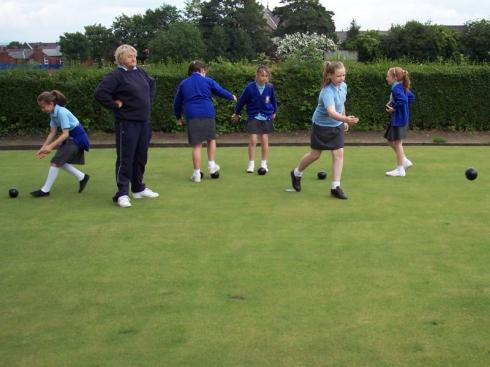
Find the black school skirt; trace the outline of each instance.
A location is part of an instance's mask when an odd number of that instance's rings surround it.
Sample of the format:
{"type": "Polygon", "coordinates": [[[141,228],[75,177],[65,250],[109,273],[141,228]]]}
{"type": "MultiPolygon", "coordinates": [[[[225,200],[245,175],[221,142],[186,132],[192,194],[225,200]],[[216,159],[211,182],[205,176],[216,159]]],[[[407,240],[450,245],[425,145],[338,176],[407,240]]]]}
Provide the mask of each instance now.
{"type": "Polygon", "coordinates": [[[196,145],[208,140],[213,140],[216,138],[215,125],[215,118],[195,118],[187,121],[187,126],[188,142],[192,145],[196,145]]]}
{"type": "Polygon", "coordinates": [[[321,126],[314,123],[313,122],[312,127],[310,146],[311,148],[317,150],[336,150],[344,147],[344,131],[343,124],[336,127],[321,126]]]}

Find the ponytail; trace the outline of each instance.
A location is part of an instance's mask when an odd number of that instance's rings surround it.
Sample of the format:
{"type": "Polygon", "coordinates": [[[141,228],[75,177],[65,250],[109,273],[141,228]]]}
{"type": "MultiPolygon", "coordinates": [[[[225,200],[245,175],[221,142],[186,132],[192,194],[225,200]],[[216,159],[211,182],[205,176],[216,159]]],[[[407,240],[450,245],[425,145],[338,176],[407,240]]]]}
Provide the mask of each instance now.
{"type": "Polygon", "coordinates": [[[53,91],[47,91],[43,92],[37,97],[37,101],[38,103],[42,102],[47,103],[53,103],[61,106],[65,106],[67,102],[66,97],[60,91],[56,90],[51,90],[53,91]]]}
{"type": "Polygon", "coordinates": [[[406,91],[410,90],[411,84],[410,77],[408,71],[403,69],[400,67],[393,67],[388,70],[389,74],[393,76],[396,80],[402,83],[405,90],[406,91]]]}
{"type": "Polygon", "coordinates": [[[324,63],[323,76],[322,85],[323,87],[328,86],[331,82],[331,75],[335,73],[336,70],[340,69],[345,68],[342,62],[338,61],[327,61],[324,63]]]}

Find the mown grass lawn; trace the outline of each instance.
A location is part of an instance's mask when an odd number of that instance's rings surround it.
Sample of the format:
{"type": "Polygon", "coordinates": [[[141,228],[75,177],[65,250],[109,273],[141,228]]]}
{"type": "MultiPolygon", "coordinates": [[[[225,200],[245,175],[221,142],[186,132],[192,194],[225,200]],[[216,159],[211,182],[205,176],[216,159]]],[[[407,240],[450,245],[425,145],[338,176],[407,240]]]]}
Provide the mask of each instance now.
{"type": "Polygon", "coordinates": [[[405,178],[386,178],[383,173],[394,166],[394,154],[386,147],[347,147],[342,185],[349,197],[346,202],[329,197],[330,179],[319,181],[315,172],[326,168],[330,177],[330,155],[325,155],[305,172],[302,193],[289,193],[289,172],[308,148],[304,147],[273,147],[267,176],[246,175],[246,148],[218,148],[217,162],[222,166],[221,178],[196,184],[189,181],[191,172],[190,149],[151,149],[146,179],[148,186],[161,194],[157,200],[133,200],[133,207],[125,210],[111,204],[114,191],[114,150],[92,150],[87,156],[85,169],[92,177],[84,193],[78,194],[75,179],[61,171],[50,198],[29,198],[29,192],[42,186],[49,161],[35,161],[32,152],[0,152],[0,366],[374,366],[445,366],[490,366],[490,231],[489,222],[490,162],[487,148],[453,147],[409,147],[407,151],[414,164],[405,178]],[[469,165],[478,168],[479,179],[467,182],[463,172],[469,165]],[[8,199],[8,189],[15,184],[21,193],[17,199],[8,199]]]}

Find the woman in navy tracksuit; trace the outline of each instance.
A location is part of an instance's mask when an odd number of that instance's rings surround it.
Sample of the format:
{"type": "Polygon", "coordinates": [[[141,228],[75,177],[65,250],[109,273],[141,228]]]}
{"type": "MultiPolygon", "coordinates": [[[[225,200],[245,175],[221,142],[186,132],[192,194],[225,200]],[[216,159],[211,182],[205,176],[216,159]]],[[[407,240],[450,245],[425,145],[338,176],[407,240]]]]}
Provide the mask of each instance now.
{"type": "Polygon", "coordinates": [[[188,140],[192,147],[193,171],[191,180],[196,183],[201,182],[201,169],[200,171],[202,142],[207,141],[208,165],[209,172],[213,178],[219,177],[220,166],[215,162],[216,145],[215,120],[215,112],[212,99],[213,94],[223,98],[236,101],[236,97],[227,90],[222,87],[214,80],[206,76],[206,67],[204,63],[200,61],[194,61],[189,65],[188,72],[188,77],[181,82],[178,88],[174,101],[174,111],[178,125],[182,125],[184,114],[187,125],[188,140]]]}
{"type": "Polygon", "coordinates": [[[269,141],[268,134],[274,132],[273,120],[275,119],[277,108],[277,104],[273,85],[269,83],[270,74],[269,69],[262,65],[257,68],[255,81],[249,83],[245,88],[236,105],[233,117],[234,121],[239,121],[241,111],[246,104],[248,117],[246,125],[247,132],[250,133],[248,152],[249,160],[247,170],[248,173],[253,173],[255,164],[255,153],[257,141],[257,136],[260,135],[261,148],[262,158],[260,166],[264,172],[268,172],[268,168],[267,164],[269,149],[269,141]]]}
{"type": "Polygon", "coordinates": [[[113,111],[115,118],[116,146],[117,155],[116,166],[116,179],[118,190],[112,200],[121,207],[126,208],[131,206],[129,196],[129,184],[131,184],[132,197],[136,199],[145,198],[154,198],[160,195],[147,188],[143,180],[151,135],[150,118],[151,104],[155,95],[155,80],[142,69],[136,66],[137,51],[130,45],[121,45],[116,49],[115,56],[118,67],[113,71],[104,77],[102,81],[95,90],[94,96],[103,106],[113,111]]]}
{"type": "Polygon", "coordinates": [[[384,136],[396,154],[397,167],[393,170],[386,172],[387,176],[397,177],[402,177],[406,175],[406,169],[410,168],[413,164],[405,155],[403,145],[403,141],[407,136],[409,121],[409,104],[415,102],[415,96],[410,90],[410,80],[408,72],[399,67],[393,67],[388,70],[386,80],[392,87],[391,90],[390,100],[386,106],[386,111],[392,114],[390,124],[387,129],[384,136]]]}

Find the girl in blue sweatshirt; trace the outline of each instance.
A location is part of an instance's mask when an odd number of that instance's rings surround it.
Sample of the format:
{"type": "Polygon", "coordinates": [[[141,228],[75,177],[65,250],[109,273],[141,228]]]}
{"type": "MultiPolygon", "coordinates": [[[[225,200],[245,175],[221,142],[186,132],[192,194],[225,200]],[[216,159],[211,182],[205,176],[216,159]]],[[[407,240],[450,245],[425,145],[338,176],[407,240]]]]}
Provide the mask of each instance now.
{"type": "Polygon", "coordinates": [[[246,129],[250,136],[248,148],[248,152],[249,160],[247,170],[248,173],[253,173],[255,164],[255,154],[258,134],[260,138],[262,158],[260,166],[266,174],[268,171],[267,163],[269,151],[269,138],[268,134],[274,132],[273,120],[275,119],[277,108],[277,104],[273,85],[269,83],[270,73],[269,69],[262,65],[257,68],[255,81],[249,83],[245,88],[236,105],[234,113],[232,117],[235,122],[240,121],[240,112],[246,104],[248,118],[246,124],[246,129]]]}
{"type": "Polygon", "coordinates": [[[184,116],[187,126],[188,140],[192,147],[193,173],[190,180],[197,183],[201,181],[201,158],[202,142],[207,141],[208,169],[211,177],[218,179],[220,167],[215,161],[216,148],[215,113],[212,97],[216,95],[223,98],[236,101],[236,97],[227,90],[222,87],[214,80],[206,76],[206,67],[204,63],[200,61],[194,61],[189,65],[188,72],[188,77],[181,82],[178,88],[174,101],[174,111],[178,125],[182,125],[184,116]]]}
{"type": "Polygon", "coordinates": [[[415,101],[415,97],[410,90],[410,80],[408,72],[400,67],[393,67],[388,70],[386,78],[387,83],[391,85],[391,91],[390,100],[386,106],[386,111],[391,114],[391,120],[384,136],[395,153],[397,166],[394,170],[386,172],[386,176],[398,177],[402,177],[406,175],[406,170],[414,164],[404,155],[403,141],[407,136],[409,120],[409,104],[415,101]]]}
{"type": "Polygon", "coordinates": [[[41,159],[48,155],[54,148],[58,147],[55,156],[51,159],[51,163],[45,183],[41,189],[31,192],[31,195],[38,198],[48,196],[61,168],[75,177],[79,183],[79,194],[83,191],[90,177],[73,166],[72,164],[85,164],[84,151],[89,151],[90,143],[88,137],[82,125],[79,121],[68,109],[64,107],[66,103],[66,97],[60,92],[56,90],[42,92],[37,99],[38,104],[43,112],[50,114],[50,132],[42,146],[36,153],[36,158],[41,159]],[[57,137],[58,128],[61,128],[61,134],[57,137]]]}

